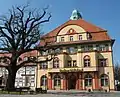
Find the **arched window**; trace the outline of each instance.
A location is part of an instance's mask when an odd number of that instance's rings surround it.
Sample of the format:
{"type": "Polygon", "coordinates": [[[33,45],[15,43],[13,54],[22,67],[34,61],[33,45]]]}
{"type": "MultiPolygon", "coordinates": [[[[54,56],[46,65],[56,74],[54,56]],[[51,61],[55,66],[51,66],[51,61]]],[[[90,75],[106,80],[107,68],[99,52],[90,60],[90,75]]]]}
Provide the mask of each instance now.
{"type": "Polygon", "coordinates": [[[53,68],[59,68],[59,60],[56,56],[53,60],[53,68]]]}
{"type": "Polygon", "coordinates": [[[54,78],[54,86],[60,86],[61,84],[61,79],[59,75],[55,75],[54,78]]]}
{"type": "Polygon", "coordinates": [[[41,86],[46,86],[47,84],[47,78],[44,74],[41,78],[41,86]]]}
{"type": "Polygon", "coordinates": [[[89,74],[88,73],[85,77],[85,86],[91,86],[92,84],[92,76],[89,74]]]}
{"type": "Polygon", "coordinates": [[[101,82],[101,86],[108,86],[108,79],[109,79],[108,75],[104,74],[102,74],[100,78],[101,82]]]}
{"type": "Polygon", "coordinates": [[[90,58],[87,54],[84,58],[84,67],[89,67],[90,65],[90,58]]]}

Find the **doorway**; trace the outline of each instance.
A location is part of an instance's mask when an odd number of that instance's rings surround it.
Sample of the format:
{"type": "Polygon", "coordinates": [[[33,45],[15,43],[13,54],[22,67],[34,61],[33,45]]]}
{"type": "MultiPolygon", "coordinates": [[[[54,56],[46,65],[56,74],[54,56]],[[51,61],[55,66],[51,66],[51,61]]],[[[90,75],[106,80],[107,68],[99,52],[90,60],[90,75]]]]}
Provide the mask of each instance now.
{"type": "Polygon", "coordinates": [[[68,89],[76,89],[76,76],[72,75],[71,75],[68,80],[68,89]]]}

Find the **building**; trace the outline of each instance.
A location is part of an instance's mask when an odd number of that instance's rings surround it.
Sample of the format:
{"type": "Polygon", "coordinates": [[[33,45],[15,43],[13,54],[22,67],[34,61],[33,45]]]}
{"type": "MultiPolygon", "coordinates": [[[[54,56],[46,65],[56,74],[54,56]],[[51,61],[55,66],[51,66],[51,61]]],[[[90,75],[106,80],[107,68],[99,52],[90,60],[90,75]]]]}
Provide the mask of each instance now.
{"type": "MultiPolygon", "coordinates": [[[[36,83],[37,83],[36,87],[38,88],[42,88],[52,90],[67,90],[71,89],[80,90],[93,90],[91,91],[98,90],[105,90],[110,91],[114,90],[114,80],[113,61],[113,57],[112,48],[114,41],[114,40],[110,38],[107,32],[107,30],[105,30],[90,23],[89,23],[83,19],[82,18],[81,14],[76,10],[74,10],[69,20],[55,29],[48,33],[43,37],[45,40],[40,42],[40,46],[45,44],[47,42],[49,46],[54,47],[58,47],[55,51],[57,54],[52,61],[42,63],[37,66],[37,72],[36,74],[37,78],[36,83]]],[[[39,60],[43,60],[50,56],[51,50],[44,52],[39,52],[38,59],[39,60]]]]}
{"type": "MultiPolygon", "coordinates": [[[[16,76],[15,83],[15,87],[19,88],[20,87],[29,87],[34,90],[35,90],[36,84],[36,75],[35,77],[36,73],[36,70],[37,64],[36,64],[31,63],[27,64],[22,67],[17,71],[16,76]]],[[[2,59],[1,61],[0,59],[0,86],[5,86],[7,81],[8,73],[7,69],[3,66],[3,62],[4,64],[6,60],[7,63],[6,59],[2,59]]],[[[23,56],[22,54],[18,60],[18,63],[22,61],[30,60],[28,59],[31,58],[35,56],[37,56],[37,51],[31,51],[31,52],[23,54],[23,56]]],[[[10,56],[10,54],[6,53],[0,53],[0,56],[10,56]]]]}

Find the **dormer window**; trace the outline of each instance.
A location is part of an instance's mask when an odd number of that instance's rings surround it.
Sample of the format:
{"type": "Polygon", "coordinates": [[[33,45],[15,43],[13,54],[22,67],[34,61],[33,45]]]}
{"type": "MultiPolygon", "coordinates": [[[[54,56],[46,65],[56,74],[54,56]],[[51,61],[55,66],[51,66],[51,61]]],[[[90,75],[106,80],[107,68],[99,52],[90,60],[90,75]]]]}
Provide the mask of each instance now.
{"type": "Polygon", "coordinates": [[[90,40],[92,37],[90,33],[87,33],[87,40],[90,40]]]}
{"type": "Polygon", "coordinates": [[[82,35],[79,35],[79,40],[82,40],[82,35]]]}
{"type": "Polygon", "coordinates": [[[61,37],[61,42],[65,41],[64,40],[64,37],[61,37]]]}
{"type": "Polygon", "coordinates": [[[70,41],[73,41],[73,36],[70,36],[70,41]]]}

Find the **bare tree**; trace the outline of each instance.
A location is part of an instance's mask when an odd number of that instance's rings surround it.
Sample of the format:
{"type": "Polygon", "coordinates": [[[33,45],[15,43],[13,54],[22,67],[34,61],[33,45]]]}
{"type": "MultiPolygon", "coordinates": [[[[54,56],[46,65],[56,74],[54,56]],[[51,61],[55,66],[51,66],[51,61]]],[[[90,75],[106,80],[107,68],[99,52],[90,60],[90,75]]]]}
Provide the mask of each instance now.
{"type": "MultiPolygon", "coordinates": [[[[27,53],[25,52],[30,52],[34,50],[37,50],[44,51],[48,49],[49,49],[47,46],[47,42],[45,45],[38,48],[37,49],[36,44],[40,41],[41,37],[41,33],[39,29],[40,28],[40,24],[42,24],[46,22],[50,22],[49,21],[51,17],[51,14],[48,14],[46,10],[48,9],[44,8],[42,12],[42,13],[36,10],[30,10],[29,11],[28,6],[23,6],[21,7],[14,7],[8,12],[10,12],[9,15],[5,16],[2,16],[0,19],[0,51],[9,54],[9,56],[5,55],[0,57],[0,59],[6,59],[6,61],[2,62],[6,64],[0,64],[6,67],[5,68],[8,70],[8,77],[6,87],[7,90],[12,90],[16,87],[14,86],[15,82],[16,73],[18,70],[18,69],[25,65],[27,63],[31,62],[35,63],[39,63],[43,61],[40,61],[39,62],[36,60],[32,59],[24,61],[18,62],[18,60],[22,54],[27,53]],[[45,48],[47,47],[47,49],[45,48]]],[[[49,58],[47,58],[44,61],[48,61],[51,60],[52,56],[49,60],[49,58]]]]}
{"type": "Polygon", "coordinates": [[[116,81],[120,81],[120,65],[117,63],[114,67],[114,73],[115,79],[116,81]]]}

